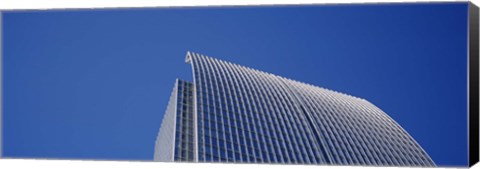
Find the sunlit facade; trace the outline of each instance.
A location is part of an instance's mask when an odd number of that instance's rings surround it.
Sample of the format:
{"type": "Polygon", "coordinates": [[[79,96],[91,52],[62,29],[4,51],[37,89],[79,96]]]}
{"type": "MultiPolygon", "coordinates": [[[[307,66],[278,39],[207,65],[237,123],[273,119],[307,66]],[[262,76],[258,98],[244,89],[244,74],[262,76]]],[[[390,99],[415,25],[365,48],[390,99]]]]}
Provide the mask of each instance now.
{"type": "Polygon", "coordinates": [[[177,80],[157,138],[154,157],[156,161],[226,162],[237,163],[268,163],[303,164],[360,165],[393,166],[435,166],[433,161],[412,137],[384,112],[366,100],[282,77],[217,59],[189,52],[185,61],[193,66],[193,83],[177,80]]]}

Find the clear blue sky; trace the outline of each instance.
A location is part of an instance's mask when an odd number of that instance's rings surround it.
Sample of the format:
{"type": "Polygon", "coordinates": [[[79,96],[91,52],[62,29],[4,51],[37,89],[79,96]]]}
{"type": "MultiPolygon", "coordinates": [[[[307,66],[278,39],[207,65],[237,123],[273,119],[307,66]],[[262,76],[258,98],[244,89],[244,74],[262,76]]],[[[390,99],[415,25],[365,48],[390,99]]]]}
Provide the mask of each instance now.
{"type": "Polygon", "coordinates": [[[183,61],[187,51],[196,52],[367,99],[385,111],[412,135],[429,154],[438,165],[467,165],[467,91],[466,87],[467,53],[467,2],[441,4],[349,5],[254,7],[169,8],[93,10],[21,11],[5,12],[3,16],[4,126],[4,155],[8,157],[133,160],[149,160],[153,158],[154,142],[176,77],[191,80],[191,67],[183,61]]]}

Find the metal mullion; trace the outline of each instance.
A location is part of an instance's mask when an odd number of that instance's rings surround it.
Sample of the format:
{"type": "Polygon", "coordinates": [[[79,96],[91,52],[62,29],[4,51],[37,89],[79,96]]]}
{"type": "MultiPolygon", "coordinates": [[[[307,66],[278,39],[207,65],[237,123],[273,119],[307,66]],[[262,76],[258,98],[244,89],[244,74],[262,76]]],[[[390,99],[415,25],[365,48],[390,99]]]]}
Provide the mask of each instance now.
{"type": "MultiPolygon", "coordinates": [[[[359,133],[360,131],[357,129],[360,124],[357,122],[351,121],[347,121],[352,124],[352,128],[351,129],[352,133],[354,133],[355,140],[361,144],[365,145],[365,147],[367,147],[365,143],[366,141],[362,139],[363,138],[357,136],[355,133],[359,133]]],[[[350,113],[350,117],[357,118],[358,118],[358,114],[360,110],[361,113],[361,110],[350,108],[352,107],[348,107],[346,108],[352,111],[356,110],[355,113],[350,113]]],[[[347,103],[351,106],[357,105],[351,103],[351,100],[346,100],[346,99],[344,100],[340,100],[347,103]]],[[[368,150],[364,150],[366,151],[359,151],[362,153],[366,155],[367,156],[372,156],[365,153],[371,154],[372,153],[368,150]]],[[[375,161],[369,161],[371,160],[368,158],[364,158],[367,160],[371,163],[372,162],[374,162],[374,166],[375,165],[375,161]]],[[[362,149],[364,149],[363,146],[362,149]]]]}
{"type": "MultiPolygon", "coordinates": [[[[246,78],[249,82],[251,85],[256,86],[249,90],[251,95],[257,97],[254,97],[254,108],[257,113],[255,113],[256,117],[265,121],[266,121],[264,115],[265,112],[263,110],[262,105],[265,105],[264,99],[264,95],[258,91],[261,89],[261,88],[257,86],[255,79],[251,77],[250,78],[246,78]],[[263,104],[259,104],[259,103],[263,101],[263,104]],[[258,115],[261,113],[263,115],[258,115]],[[252,81],[255,81],[255,82],[252,83],[252,81]]],[[[266,145],[263,145],[267,142],[265,138],[266,133],[265,132],[269,132],[268,129],[266,131],[263,129],[261,129],[262,132],[258,132],[258,134],[263,135],[260,137],[263,142],[258,146],[264,147],[266,145]]],[[[270,159],[263,159],[263,156],[259,155],[258,155],[263,162],[268,161],[270,161],[270,159]]],[[[266,156],[269,157],[270,157],[269,153],[267,151],[266,156]]],[[[244,74],[248,76],[250,74],[244,74]]],[[[259,139],[257,138],[257,140],[261,140],[259,139]]],[[[270,140],[269,140],[270,142],[272,141],[270,140]]],[[[262,150],[261,153],[263,153],[262,150]]],[[[263,125],[258,125],[261,126],[263,125]]]]}
{"type": "MultiPolygon", "coordinates": [[[[394,154],[389,151],[395,159],[395,163],[398,163],[395,165],[404,165],[409,164],[409,162],[403,160],[407,158],[411,160],[411,158],[409,157],[404,156],[403,154],[399,153],[398,152],[403,151],[399,148],[401,147],[398,147],[396,142],[393,142],[393,145],[395,146],[391,147],[397,151],[397,153],[394,154]]],[[[370,110],[363,105],[360,105],[359,108],[360,108],[362,112],[367,113],[372,111],[370,110]]],[[[389,139],[388,141],[390,143],[391,143],[389,139]]],[[[375,128],[377,127],[371,126],[375,128]]],[[[387,151],[386,149],[385,151],[387,151]]]]}
{"type": "Polygon", "coordinates": [[[211,82],[212,91],[216,93],[213,93],[213,97],[215,101],[213,102],[214,104],[215,109],[214,110],[216,119],[215,120],[215,125],[217,129],[216,135],[217,134],[218,151],[219,161],[223,161],[220,159],[222,158],[221,154],[222,148],[220,142],[225,140],[224,136],[225,132],[222,115],[221,112],[218,112],[217,109],[221,108],[221,101],[219,91],[220,91],[219,87],[220,83],[217,80],[217,72],[218,71],[214,70],[215,66],[213,66],[210,58],[208,57],[204,57],[204,60],[206,64],[207,64],[209,68],[207,70],[211,71],[211,73],[209,73],[211,82]],[[220,133],[218,132],[221,128],[223,132],[220,133]],[[218,121],[218,117],[220,117],[220,121],[218,121]]]}
{"type": "MultiPolygon", "coordinates": [[[[270,121],[272,122],[272,125],[280,125],[282,120],[278,120],[281,119],[276,115],[280,112],[278,110],[274,111],[270,111],[279,106],[276,106],[275,102],[273,102],[271,98],[273,98],[271,90],[266,90],[270,88],[262,88],[262,92],[264,92],[264,96],[265,95],[269,97],[265,97],[269,104],[266,105],[269,105],[265,108],[269,110],[268,112],[274,121],[270,121]],[[274,105],[271,104],[273,103],[274,105]]],[[[283,134],[281,134],[277,135],[277,132],[273,132],[274,139],[276,139],[275,144],[279,147],[283,146],[284,149],[286,149],[285,140],[283,137],[283,134]]],[[[275,159],[280,160],[280,161],[284,163],[286,162],[284,158],[282,157],[286,156],[290,160],[289,154],[286,152],[281,151],[281,149],[275,149],[281,153],[279,154],[281,158],[279,159],[275,156],[275,159]]],[[[263,86],[267,86],[269,85],[265,85],[263,86]]],[[[271,127],[274,128],[274,126],[271,127]]]]}
{"type": "MultiPolygon", "coordinates": [[[[382,164],[386,162],[387,162],[387,160],[381,156],[381,155],[377,153],[381,151],[380,150],[377,146],[378,145],[376,145],[371,142],[368,142],[367,140],[368,145],[372,147],[373,147],[375,154],[377,154],[376,156],[379,161],[377,161],[377,163],[381,163],[382,164]]],[[[319,95],[326,98],[330,98],[326,96],[326,92],[324,91],[320,92],[318,92],[319,95]]],[[[371,138],[373,138],[370,134],[363,132],[364,136],[371,138]]],[[[325,106],[328,107],[330,106],[325,106]]],[[[323,101],[323,98],[322,99],[323,101]]]]}
{"type": "MultiPolygon", "coordinates": [[[[326,102],[322,102],[324,103],[322,107],[327,110],[325,114],[329,119],[328,121],[335,121],[335,123],[332,123],[332,127],[333,125],[335,129],[335,133],[336,133],[341,136],[337,136],[337,139],[341,140],[342,144],[340,144],[345,150],[340,151],[347,157],[347,160],[352,161],[348,163],[354,164],[353,163],[354,159],[353,155],[349,154],[347,150],[347,149],[351,147],[344,145],[348,143],[347,138],[343,138],[341,137],[345,134],[340,131],[341,129],[345,130],[345,128],[343,128],[343,126],[337,124],[336,121],[338,121],[339,117],[338,117],[334,114],[339,114],[338,109],[337,107],[333,107],[332,104],[334,103],[326,102]]],[[[315,93],[313,92],[315,91],[311,91],[308,85],[307,87],[306,85],[305,90],[315,93]]],[[[313,100],[317,100],[320,98],[316,98],[313,100]]]]}
{"type": "MultiPolygon", "coordinates": [[[[372,111],[379,115],[382,119],[388,120],[393,122],[393,123],[397,125],[398,126],[387,126],[393,128],[394,128],[402,132],[402,135],[410,136],[411,141],[407,140],[402,138],[402,140],[404,140],[407,142],[412,142],[418,147],[416,148],[422,150],[422,151],[419,152],[424,152],[423,150],[414,139],[402,128],[400,127],[398,123],[397,123],[393,120],[389,116],[385,114],[381,114],[380,112],[382,112],[378,107],[370,105],[365,105],[365,107],[371,107],[372,111]]],[[[408,156],[409,159],[416,162],[425,164],[425,161],[410,157],[412,155],[408,156]]],[[[427,156],[429,159],[428,155],[424,155],[427,156]]]]}
{"type": "MultiPolygon", "coordinates": [[[[327,119],[326,122],[326,128],[328,132],[328,137],[330,137],[330,139],[340,140],[340,138],[333,133],[338,133],[336,125],[333,123],[331,117],[328,112],[333,111],[331,107],[323,105],[324,104],[319,104],[315,98],[315,96],[311,94],[311,92],[307,93],[306,86],[305,84],[300,83],[298,87],[301,89],[300,91],[304,92],[304,99],[309,100],[307,101],[311,102],[310,109],[315,108],[315,110],[319,107],[321,107],[322,113],[316,113],[315,117],[316,116],[322,116],[323,119],[327,119]]],[[[337,150],[337,147],[341,147],[341,143],[340,145],[337,140],[333,142],[330,143],[334,145],[332,151],[339,155],[345,156],[343,151],[339,150],[337,150]]],[[[336,158],[337,162],[341,163],[345,163],[343,161],[347,159],[343,159],[336,158]]]]}
{"type": "MultiPolygon", "coordinates": [[[[231,90],[234,91],[230,93],[231,97],[232,107],[240,107],[239,104],[240,104],[237,98],[239,98],[238,97],[235,90],[233,89],[229,89],[229,93],[231,90]]],[[[234,77],[231,73],[229,69],[230,68],[227,68],[225,63],[222,63],[221,66],[225,71],[225,74],[228,74],[228,76],[226,76],[229,80],[231,84],[233,84],[237,82],[232,78],[234,77]]],[[[236,126],[236,124],[232,124],[237,127],[235,130],[236,138],[235,136],[236,140],[235,141],[232,141],[234,151],[233,151],[235,158],[234,156],[234,160],[237,161],[236,158],[236,151],[234,147],[235,143],[239,143],[239,140],[238,142],[241,133],[240,133],[238,128],[241,126],[236,126]]],[[[240,119],[236,119],[235,115],[233,118],[235,122],[239,121],[242,122],[242,120],[240,119]]],[[[240,160],[241,158],[242,160],[240,146],[238,150],[240,156],[239,157],[240,160]]],[[[234,112],[232,111],[235,114],[240,112],[234,112]]],[[[233,140],[233,136],[232,139],[233,140]]]]}
{"type": "MultiPolygon", "coordinates": [[[[250,98],[246,99],[248,100],[249,110],[251,111],[248,111],[252,118],[254,117],[253,109],[256,109],[254,101],[254,97],[251,91],[252,91],[251,86],[252,85],[249,78],[247,78],[247,75],[252,72],[248,72],[249,70],[244,67],[238,66],[237,67],[240,73],[240,77],[245,84],[246,88],[244,91],[250,95],[250,98]],[[251,99],[251,103],[250,101],[251,99]]],[[[252,152],[254,153],[252,153],[255,159],[255,161],[257,160],[257,155],[255,151],[252,152]]],[[[258,141],[258,134],[254,134],[253,137],[255,137],[255,140],[258,141]]],[[[256,122],[252,119],[251,121],[254,126],[255,126],[256,122]]],[[[254,133],[258,133],[255,127],[252,129],[256,132],[254,133]]],[[[259,158],[262,159],[261,155],[258,155],[259,158]]],[[[252,142],[252,148],[255,149],[252,142]]]]}
{"type": "MultiPolygon", "coordinates": [[[[334,129],[335,127],[336,133],[340,136],[336,137],[342,142],[341,147],[345,149],[346,150],[342,150],[342,153],[346,155],[348,161],[351,161],[350,164],[353,164],[354,161],[357,161],[354,156],[346,151],[351,147],[347,144],[349,143],[346,137],[343,132],[340,131],[345,129],[343,125],[339,125],[337,122],[340,119],[339,114],[342,112],[339,112],[339,109],[340,108],[332,106],[334,105],[332,101],[332,103],[328,102],[327,104],[326,102],[326,107],[329,111],[325,115],[329,117],[330,121],[332,120],[336,122],[334,123],[333,122],[334,129]]],[[[306,90],[311,92],[315,92],[309,89],[311,89],[310,86],[306,86],[305,89],[306,90]]]]}
{"type": "MultiPolygon", "coordinates": [[[[264,113],[264,118],[267,123],[270,123],[268,124],[267,125],[266,132],[269,139],[266,139],[270,145],[270,146],[277,145],[279,148],[280,146],[278,140],[274,141],[273,140],[277,138],[279,138],[278,137],[275,132],[270,132],[270,128],[273,128],[274,122],[272,119],[275,119],[273,114],[275,113],[268,111],[264,111],[264,109],[267,110],[271,109],[270,108],[268,103],[270,103],[270,100],[267,101],[266,99],[269,98],[267,92],[262,88],[260,88],[259,91],[261,93],[260,95],[262,99],[260,100],[262,103],[261,111],[264,113]],[[270,118],[265,118],[268,117],[270,118]]],[[[274,151],[273,152],[269,151],[267,152],[267,156],[277,160],[278,162],[283,163],[283,158],[277,159],[277,156],[272,156],[269,154],[276,154],[275,151],[276,150],[272,147],[270,148],[274,151]]],[[[282,153],[278,154],[282,157],[283,157],[283,154],[282,153]]],[[[269,159],[268,160],[272,162],[274,162],[269,159]]]]}
{"type": "MultiPolygon", "coordinates": [[[[264,73],[265,77],[264,81],[262,81],[265,85],[264,85],[267,92],[274,95],[272,96],[274,97],[267,97],[267,99],[271,101],[268,102],[272,103],[276,113],[275,114],[277,118],[281,125],[285,126],[289,126],[289,123],[286,123],[285,120],[284,116],[285,112],[284,106],[282,105],[279,106],[278,101],[277,101],[279,97],[278,96],[274,89],[270,87],[275,84],[272,84],[266,85],[268,77],[269,78],[273,78],[272,75],[271,75],[264,73]],[[269,99],[272,98],[274,99],[269,99]]],[[[282,143],[283,147],[285,150],[285,156],[287,156],[288,161],[293,162],[294,162],[296,158],[295,156],[291,157],[290,158],[289,149],[286,147],[291,145],[287,145],[286,142],[291,142],[289,137],[283,135],[288,135],[288,131],[284,129],[285,133],[279,137],[283,139],[282,143]]]]}
{"type": "MultiPolygon", "coordinates": [[[[204,83],[208,86],[206,87],[207,91],[207,95],[209,99],[211,96],[214,100],[214,94],[210,91],[214,91],[213,90],[212,84],[213,85],[210,69],[209,69],[204,57],[199,57],[200,63],[202,65],[202,69],[204,73],[205,81],[208,79],[208,83],[204,83]]],[[[219,147],[218,144],[218,139],[217,132],[212,132],[212,127],[211,130],[209,131],[210,133],[210,145],[212,145],[211,149],[211,154],[212,156],[211,161],[215,161],[213,159],[214,155],[219,156],[219,151],[217,154],[213,154],[213,146],[219,147]],[[211,137],[215,137],[217,144],[218,145],[214,145],[212,144],[214,139],[214,138],[211,137]]],[[[214,119],[210,119],[210,114],[209,116],[210,122],[214,122],[216,128],[213,128],[216,131],[218,131],[218,128],[216,120],[216,112],[215,107],[216,109],[215,102],[211,102],[214,104],[210,105],[211,104],[209,103],[207,104],[210,106],[213,106],[213,109],[210,110],[209,114],[212,113],[211,111],[213,111],[213,114],[215,114],[214,119]]]]}
{"type": "MultiPolygon", "coordinates": [[[[360,152],[354,148],[353,149],[351,144],[358,146],[359,145],[354,143],[356,142],[348,132],[344,132],[343,134],[346,138],[348,140],[345,140],[348,146],[347,148],[351,151],[360,154],[360,152]]],[[[347,109],[343,107],[345,106],[339,106],[338,109],[335,109],[337,113],[351,114],[350,111],[352,111],[351,109],[347,109]]],[[[346,131],[350,131],[351,133],[351,129],[353,126],[348,125],[346,119],[342,119],[347,123],[341,123],[340,128],[341,128],[346,131]]],[[[364,165],[365,164],[365,160],[364,162],[363,157],[359,157],[355,155],[352,154],[351,156],[353,159],[354,160],[359,162],[359,163],[364,165]]],[[[332,100],[336,100],[337,102],[341,102],[345,104],[343,101],[345,99],[341,99],[331,98],[332,100]]],[[[311,90],[315,90],[315,88],[310,88],[311,90]]]]}
{"type": "MultiPolygon", "coordinates": [[[[295,125],[291,126],[296,130],[295,134],[301,136],[300,139],[302,140],[297,140],[297,138],[295,138],[297,145],[296,147],[301,153],[303,149],[303,153],[307,154],[311,153],[309,154],[313,157],[315,156],[311,150],[312,146],[309,141],[307,142],[309,146],[309,152],[305,146],[301,146],[301,149],[299,146],[298,142],[305,142],[305,139],[307,139],[305,132],[302,130],[299,130],[299,125],[298,127],[299,124],[303,130],[305,126],[301,125],[301,119],[295,116],[291,115],[289,116],[293,118],[293,122],[295,125]]],[[[288,95],[289,93],[284,92],[280,92],[281,97],[283,98],[282,103],[286,105],[288,105],[286,101],[289,97],[288,95]]],[[[290,107],[287,107],[287,111],[290,112],[294,112],[295,103],[291,100],[290,102],[291,102],[290,107]]],[[[318,163],[316,159],[315,158],[311,158],[307,156],[308,157],[303,157],[302,160],[306,161],[307,158],[311,163],[318,163]]],[[[298,110],[296,110],[298,114],[300,114],[301,117],[306,118],[304,113],[298,113],[298,110]]],[[[277,87],[279,91],[283,91],[279,88],[283,88],[283,86],[281,85],[276,86],[277,87]]],[[[279,81],[278,77],[273,79],[277,82],[279,81]]],[[[281,84],[283,83],[279,83],[277,84],[281,84]]],[[[293,99],[295,98],[291,98],[289,99],[293,99]]]]}
{"type": "MultiPolygon", "coordinates": [[[[345,144],[342,144],[345,148],[351,150],[349,151],[354,152],[355,151],[350,144],[354,143],[350,135],[346,132],[341,132],[339,133],[345,137],[345,139],[342,139],[345,144]]],[[[352,161],[365,164],[365,161],[358,159],[362,157],[358,157],[353,154],[347,153],[346,151],[345,155],[346,154],[350,157],[352,161]]],[[[335,114],[341,114],[343,110],[344,111],[346,112],[345,110],[339,107],[338,109],[332,109],[335,114]]],[[[336,125],[341,129],[342,129],[346,131],[348,130],[344,123],[339,123],[343,125],[336,125]]],[[[315,88],[311,89],[309,85],[306,90],[313,92],[312,90],[315,90],[315,88]]],[[[338,118],[340,117],[336,117],[334,118],[338,118]]]]}
{"type": "MultiPolygon", "coordinates": [[[[203,62],[199,61],[198,60],[196,54],[193,54],[191,59],[191,63],[197,71],[196,73],[198,77],[195,76],[195,82],[200,86],[197,86],[202,94],[202,98],[193,98],[199,100],[196,100],[197,105],[195,105],[195,108],[197,108],[197,116],[200,115],[202,116],[202,119],[208,119],[208,121],[211,121],[210,117],[207,112],[203,111],[204,107],[207,107],[208,101],[210,96],[208,90],[206,82],[207,76],[204,67],[203,62]],[[198,108],[200,105],[201,113],[198,113],[198,108]]],[[[211,139],[211,130],[209,125],[204,123],[204,121],[202,121],[202,127],[198,127],[198,119],[199,118],[195,119],[197,122],[197,132],[198,134],[198,130],[202,130],[203,136],[199,136],[204,138],[202,147],[203,151],[202,153],[203,161],[207,161],[206,158],[206,154],[207,150],[205,142],[208,139],[211,144],[212,137],[211,139]],[[205,130],[205,129],[208,125],[209,130],[205,130]],[[205,137],[207,132],[209,137],[205,137]]],[[[199,139],[200,141],[200,139],[197,134],[197,143],[199,139]]],[[[198,156],[201,154],[197,154],[197,159],[198,161],[198,156]]],[[[197,146],[199,147],[200,145],[198,142],[197,146]]],[[[210,153],[211,151],[211,146],[209,149],[210,153]]],[[[208,154],[211,155],[213,154],[208,154]]]]}
{"type": "MultiPolygon", "coordinates": [[[[237,96],[237,100],[239,104],[238,105],[237,104],[238,108],[243,108],[243,111],[239,111],[236,113],[240,114],[240,115],[241,119],[240,120],[241,129],[244,143],[246,143],[246,139],[247,139],[245,131],[244,120],[246,121],[246,119],[245,118],[241,116],[242,113],[245,113],[245,101],[241,92],[235,90],[235,93],[239,92],[237,96]]],[[[230,72],[232,76],[231,77],[233,78],[237,88],[243,88],[243,82],[240,86],[241,80],[238,79],[237,71],[235,65],[229,64],[231,63],[226,63],[225,65],[230,72]]],[[[246,154],[242,154],[242,150],[239,157],[243,160],[240,161],[247,162],[249,161],[249,158],[245,159],[242,157],[246,154]]],[[[247,147],[245,150],[247,154],[246,155],[250,154],[249,153],[249,151],[247,147]]],[[[238,144],[240,145],[239,149],[241,150],[241,146],[243,145],[238,144]]],[[[240,139],[240,137],[237,138],[240,139]]]]}
{"type": "MultiPolygon", "coordinates": [[[[383,157],[392,163],[390,164],[392,165],[404,165],[405,163],[401,160],[397,160],[398,157],[396,157],[400,154],[396,154],[392,152],[391,151],[384,148],[379,148],[379,151],[384,152],[382,153],[388,154],[393,157],[396,159],[394,159],[393,159],[389,157],[383,157]]],[[[358,111],[359,112],[360,112],[363,114],[369,114],[370,111],[367,111],[363,105],[364,104],[355,104],[358,111]]],[[[379,134],[381,133],[377,132],[377,127],[373,126],[368,124],[369,127],[375,128],[375,130],[371,132],[374,132],[375,134],[379,134]]],[[[377,147],[378,147],[377,145],[381,145],[385,146],[385,144],[381,144],[381,142],[377,142],[376,146],[377,147]]],[[[377,137],[373,137],[370,135],[372,138],[376,138],[377,137]]],[[[386,140],[382,140],[387,142],[389,142],[386,140]]],[[[331,97],[333,97],[332,95],[331,97]]]]}
{"type": "MultiPolygon", "coordinates": [[[[340,161],[337,157],[338,151],[333,147],[338,146],[338,143],[332,141],[331,139],[333,135],[329,133],[333,133],[330,125],[318,122],[318,116],[324,117],[323,113],[315,113],[315,111],[314,110],[311,114],[314,121],[317,122],[316,126],[320,127],[322,131],[323,129],[326,133],[322,135],[326,138],[324,144],[320,143],[321,145],[318,146],[322,146],[327,150],[325,152],[327,156],[330,155],[333,160],[332,163],[340,163],[340,161]]],[[[292,85],[299,96],[302,100],[302,104],[306,105],[305,109],[310,109],[308,110],[312,111],[312,107],[318,107],[318,105],[312,102],[310,97],[307,96],[310,96],[303,91],[298,89],[302,89],[301,83],[295,82],[291,82],[288,84],[292,85]]],[[[318,129],[312,128],[312,130],[316,130],[318,129]]],[[[326,158],[330,158],[330,157],[326,157],[326,158]]],[[[320,147],[318,148],[321,149],[320,147]]]]}
{"type": "MultiPolygon", "coordinates": [[[[335,159],[331,154],[334,150],[331,150],[327,145],[327,143],[331,147],[333,146],[329,139],[325,139],[330,137],[328,134],[324,136],[326,138],[320,138],[323,140],[321,140],[316,144],[313,145],[317,148],[317,152],[313,153],[313,152],[310,153],[316,154],[320,153],[321,160],[325,160],[323,162],[327,163],[327,158],[330,158],[330,156],[335,159]],[[322,152],[322,147],[326,149],[324,152],[327,157],[324,157],[324,155],[322,152]]],[[[295,86],[297,82],[293,81],[286,81],[282,79],[278,80],[283,80],[285,85],[288,83],[290,86],[291,95],[295,95],[296,96],[291,96],[293,100],[294,99],[298,100],[299,103],[292,105],[297,109],[299,109],[299,106],[301,106],[305,107],[305,111],[311,106],[308,100],[302,99],[301,98],[305,97],[305,95],[301,93],[295,92],[292,91],[297,90],[298,86],[295,86]],[[298,104],[302,104],[302,105],[296,105],[298,104]]],[[[314,126],[307,125],[307,129],[308,127],[311,131],[311,135],[315,135],[315,132],[321,132],[319,131],[315,131],[319,129],[314,128],[310,128],[314,126]]],[[[307,114],[309,112],[304,112],[304,114],[303,119],[299,119],[299,120],[303,120],[306,122],[310,121],[307,119],[310,118],[307,114]]],[[[323,123],[319,123],[317,127],[320,127],[322,131],[323,130],[328,131],[324,128],[326,128],[323,123]]],[[[310,139],[314,139],[315,140],[314,136],[310,136],[310,139]]],[[[315,115],[314,117],[311,118],[315,118],[315,115]]]]}
{"type": "MultiPolygon", "coordinates": [[[[285,101],[286,98],[284,94],[280,88],[279,83],[275,83],[275,79],[276,81],[278,77],[274,76],[270,74],[263,74],[264,76],[268,76],[272,78],[269,78],[265,77],[264,80],[269,82],[273,88],[271,89],[275,91],[279,91],[274,93],[279,100],[280,101],[276,101],[279,102],[283,111],[285,116],[288,117],[294,117],[290,114],[287,114],[288,110],[291,110],[286,106],[284,106],[288,104],[285,101]]],[[[290,135],[288,138],[290,142],[293,142],[295,143],[293,147],[292,145],[292,149],[294,149],[298,151],[298,152],[302,152],[302,150],[297,146],[299,146],[298,142],[296,138],[291,138],[294,140],[292,141],[290,139],[290,135]]],[[[295,122],[292,121],[287,123],[289,127],[293,129],[293,128],[297,129],[297,133],[298,132],[298,128],[294,127],[295,125],[290,124],[295,122]]],[[[296,162],[303,160],[304,164],[305,163],[303,158],[301,159],[297,159],[295,155],[293,159],[299,160],[296,162]]]]}
{"type": "MultiPolygon", "coordinates": [[[[264,91],[264,87],[260,87],[259,84],[263,82],[261,80],[257,80],[257,78],[255,75],[258,73],[254,71],[252,74],[251,80],[255,83],[251,83],[255,86],[253,89],[257,97],[256,98],[256,102],[260,103],[261,102],[263,104],[258,104],[261,106],[255,107],[258,112],[262,114],[261,117],[264,121],[267,121],[265,116],[267,112],[264,112],[263,109],[265,107],[260,105],[266,105],[265,100],[266,100],[264,91]]],[[[265,136],[273,135],[270,133],[270,129],[267,125],[266,131],[265,129],[264,132],[260,133],[263,135],[262,139],[264,143],[267,143],[267,141],[271,144],[273,145],[273,143],[271,139],[265,139],[265,136]]],[[[264,161],[266,160],[270,161],[270,153],[272,153],[267,151],[267,150],[265,150],[267,158],[269,159],[263,159],[263,155],[262,158],[264,161]]],[[[265,145],[261,145],[261,146],[266,148],[265,145]]],[[[259,116],[261,115],[257,115],[257,117],[259,116]]],[[[276,158],[275,156],[272,158],[276,158]]]]}
{"type": "MultiPolygon", "coordinates": [[[[229,110],[229,103],[227,103],[227,95],[232,99],[229,100],[233,101],[231,94],[227,94],[230,88],[229,89],[229,85],[226,85],[223,81],[223,79],[226,79],[227,77],[225,74],[225,72],[222,67],[221,64],[217,63],[218,61],[214,59],[213,60],[213,64],[217,66],[214,67],[219,70],[216,71],[219,72],[221,74],[222,78],[220,78],[220,82],[222,87],[222,90],[224,94],[224,101],[227,106],[226,105],[227,111],[226,115],[227,113],[227,118],[234,118],[232,117],[228,117],[231,115],[227,112],[229,112],[233,110],[229,110]],[[226,92],[225,89],[226,87],[227,89],[228,90],[226,92]]],[[[231,128],[230,127],[228,128],[230,136],[229,136],[231,139],[229,140],[232,140],[232,133],[233,133],[231,128]]],[[[226,156],[228,162],[228,154],[229,148],[228,150],[227,145],[228,143],[226,142],[225,147],[226,151],[227,149],[226,156]]],[[[233,126],[228,119],[226,123],[230,126],[233,126]]],[[[235,146],[233,145],[233,141],[231,144],[231,147],[235,146]]],[[[227,140],[226,137],[225,135],[225,140],[227,140]]],[[[231,150],[229,150],[233,152],[235,151],[231,150]]],[[[235,159],[232,160],[235,161],[235,159]]]]}

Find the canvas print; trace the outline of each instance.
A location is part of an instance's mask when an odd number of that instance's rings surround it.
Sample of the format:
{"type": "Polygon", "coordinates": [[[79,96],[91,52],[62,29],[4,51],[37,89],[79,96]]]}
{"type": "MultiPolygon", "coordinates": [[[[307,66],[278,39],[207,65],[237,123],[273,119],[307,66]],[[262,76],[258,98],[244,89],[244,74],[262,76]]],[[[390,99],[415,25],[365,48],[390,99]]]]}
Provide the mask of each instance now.
{"type": "Polygon", "coordinates": [[[1,158],[9,158],[151,161],[164,162],[231,163],[322,165],[429,167],[469,167],[478,161],[478,7],[469,2],[426,3],[309,4],[295,5],[223,6],[49,10],[14,10],[1,12],[2,40],[2,117],[1,158]]]}

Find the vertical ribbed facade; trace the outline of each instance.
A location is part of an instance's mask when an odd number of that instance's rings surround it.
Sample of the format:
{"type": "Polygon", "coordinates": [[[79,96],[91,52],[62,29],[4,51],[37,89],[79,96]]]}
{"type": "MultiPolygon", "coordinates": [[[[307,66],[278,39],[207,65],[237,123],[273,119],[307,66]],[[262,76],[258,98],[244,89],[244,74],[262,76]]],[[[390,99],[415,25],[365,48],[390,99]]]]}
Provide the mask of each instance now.
{"type": "Polygon", "coordinates": [[[164,115],[162,124],[156,142],[155,146],[154,161],[194,161],[194,141],[193,96],[193,84],[182,80],[177,79],[167,107],[166,113],[164,115]]]}
{"type": "MultiPolygon", "coordinates": [[[[186,61],[193,66],[193,82],[189,90],[192,96],[191,106],[194,146],[188,146],[187,151],[192,151],[195,158],[189,158],[184,161],[213,162],[258,163],[311,164],[399,166],[434,166],[433,162],[421,147],[414,141],[410,135],[385,113],[366,100],[303,83],[268,73],[193,53],[188,53],[186,61]]],[[[185,150],[184,146],[174,148],[185,150]]],[[[164,130],[160,129],[159,139],[164,130]]]]}

